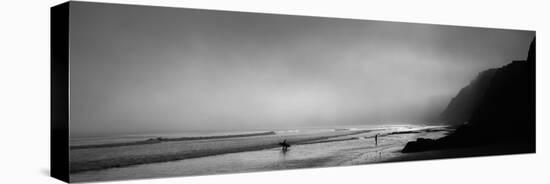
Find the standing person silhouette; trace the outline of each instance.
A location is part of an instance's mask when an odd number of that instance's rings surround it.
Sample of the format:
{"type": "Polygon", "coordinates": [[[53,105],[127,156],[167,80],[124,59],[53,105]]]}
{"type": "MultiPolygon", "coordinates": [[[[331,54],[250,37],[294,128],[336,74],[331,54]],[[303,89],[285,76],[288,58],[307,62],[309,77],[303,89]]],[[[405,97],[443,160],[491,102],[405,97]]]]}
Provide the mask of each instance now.
{"type": "Polygon", "coordinates": [[[376,134],[375,137],[375,147],[377,147],[378,143],[378,134],[376,134]]]}

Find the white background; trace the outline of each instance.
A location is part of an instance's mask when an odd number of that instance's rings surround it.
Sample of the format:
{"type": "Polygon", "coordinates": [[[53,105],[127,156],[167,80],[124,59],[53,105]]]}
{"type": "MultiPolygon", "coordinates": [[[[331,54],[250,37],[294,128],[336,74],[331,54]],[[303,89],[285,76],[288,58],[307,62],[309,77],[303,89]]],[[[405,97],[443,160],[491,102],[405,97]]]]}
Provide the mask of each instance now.
{"type": "MultiPolygon", "coordinates": [[[[549,79],[548,48],[550,30],[548,20],[550,8],[544,1],[518,0],[511,2],[500,0],[491,1],[469,0],[452,1],[430,0],[380,0],[376,1],[320,0],[192,0],[185,1],[109,0],[101,2],[110,2],[226,10],[334,17],[472,26],[535,30],[537,31],[537,150],[536,154],[458,159],[365,165],[361,166],[236,174],[190,177],[120,181],[110,183],[250,183],[329,183],[333,184],[374,183],[550,183],[549,142],[550,130],[548,125],[549,79]]],[[[0,21],[1,28],[0,75],[0,183],[63,183],[49,176],[49,16],[49,7],[64,2],[55,0],[45,0],[23,1],[2,1],[0,21]]]]}

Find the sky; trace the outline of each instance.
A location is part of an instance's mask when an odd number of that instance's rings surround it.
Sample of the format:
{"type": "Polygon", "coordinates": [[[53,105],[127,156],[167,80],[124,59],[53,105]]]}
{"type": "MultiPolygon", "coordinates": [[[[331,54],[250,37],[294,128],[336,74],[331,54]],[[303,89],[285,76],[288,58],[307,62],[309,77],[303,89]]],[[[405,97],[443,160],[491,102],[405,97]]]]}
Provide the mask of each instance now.
{"type": "Polygon", "coordinates": [[[72,2],[70,16],[70,123],[71,137],[150,133],[171,133],[195,131],[225,131],[285,129],[351,125],[424,124],[441,113],[453,96],[484,70],[505,65],[512,61],[525,59],[530,41],[534,38],[536,32],[526,31],[419,24],[298,16],[170,8],[72,2]]]}

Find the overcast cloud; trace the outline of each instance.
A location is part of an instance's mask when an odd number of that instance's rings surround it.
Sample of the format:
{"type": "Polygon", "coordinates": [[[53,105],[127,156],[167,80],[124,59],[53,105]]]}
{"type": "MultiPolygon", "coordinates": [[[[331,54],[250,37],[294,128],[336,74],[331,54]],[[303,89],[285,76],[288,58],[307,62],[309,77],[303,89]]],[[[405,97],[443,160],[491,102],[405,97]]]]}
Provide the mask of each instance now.
{"type": "Polygon", "coordinates": [[[481,71],[526,58],[529,43],[535,32],[401,23],[278,15],[168,8],[80,3],[72,2],[71,6],[70,49],[70,75],[71,136],[86,136],[128,133],[149,133],[203,130],[248,130],[340,125],[413,124],[426,123],[426,119],[440,113],[454,95],[481,71]]]}

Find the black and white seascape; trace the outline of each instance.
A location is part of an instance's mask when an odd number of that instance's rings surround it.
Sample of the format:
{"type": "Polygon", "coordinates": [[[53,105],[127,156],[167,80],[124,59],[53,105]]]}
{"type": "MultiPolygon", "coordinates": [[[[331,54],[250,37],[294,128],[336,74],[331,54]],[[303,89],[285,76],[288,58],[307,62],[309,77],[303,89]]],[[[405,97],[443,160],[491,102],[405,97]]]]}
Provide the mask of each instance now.
{"type": "Polygon", "coordinates": [[[72,2],[70,15],[70,181],[94,181],[175,176],[184,176],[338,166],[413,160],[535,152],[535,31],[480,28],[298,16],[189,9],[72,2]]]}

